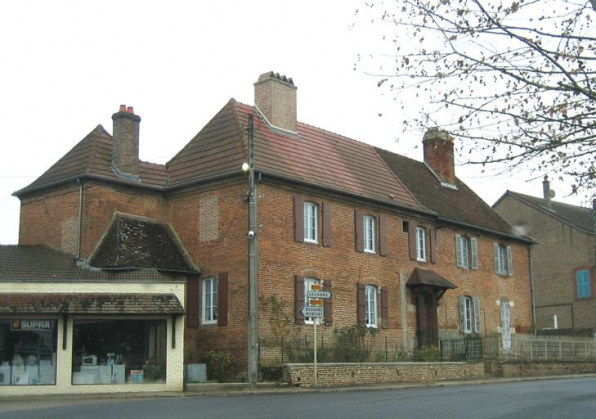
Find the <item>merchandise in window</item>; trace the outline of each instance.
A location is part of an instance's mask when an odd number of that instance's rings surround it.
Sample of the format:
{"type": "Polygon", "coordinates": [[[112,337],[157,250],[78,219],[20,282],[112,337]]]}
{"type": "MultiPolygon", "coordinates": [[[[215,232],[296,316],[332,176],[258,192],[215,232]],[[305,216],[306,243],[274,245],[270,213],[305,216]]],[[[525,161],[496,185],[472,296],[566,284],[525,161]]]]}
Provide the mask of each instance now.
{"type": "Polygon", "coordinates": [[[166,320],[75,320],[73,328],[73,370],[72,381],[73,385],[82,384],[137,384],[166,382],[166,355],[167,327],[166,320]]]}
{"type": "Polygon", "coordinates": [[[40,319],[12,319],[10,320],[0,320],[0,385],[56,385],[57,320],[40,319]]]}

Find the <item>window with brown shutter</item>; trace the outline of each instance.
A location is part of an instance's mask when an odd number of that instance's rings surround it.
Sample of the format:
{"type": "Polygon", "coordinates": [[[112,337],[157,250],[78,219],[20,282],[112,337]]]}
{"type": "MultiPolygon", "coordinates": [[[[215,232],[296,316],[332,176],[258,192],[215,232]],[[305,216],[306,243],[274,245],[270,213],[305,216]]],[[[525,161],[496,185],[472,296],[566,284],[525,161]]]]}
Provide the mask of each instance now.
{"type": "Polygon", "coordinates": [[[303,243],[304,241],[304,197],[300,195],[296,195],[293,199],[294,203],[294,237],[296,242],[303,243]]]}
{"type": "Polygon", "coordinates": [[[222,272],[218,274],[218,311],[217,326],[228,326],[228,272],[222,272]]]}
{"type": "MultiPolygon", "coordinates": [[[[332,321],[332,298],[328,298],[324,300],[325,323],[327,325],[331,325],[332,321]]],[[[323,287],[324,291],[328,291],[330,294],[332,291],[332,281],[330,280],[324,280],[324,282],[323,287]]]]}
{"type": "Polygon", "coordinates": [[[436,263],[437,261],[437,248],[436,241],[437,243],[436,234],[436,230],[433,226],[429,229],[430,237],[430,259],[431,263],[436,263]]]}
{"type": "Polygon", "coordinates": [[[355,247],[357,252],[364,252],[363,224],[363,214],[361,210],[355,209],[355,247]]]}
{"type": "Polygon", "coordinates": [[[190,275],[187,277],[186,290],[186,323],[187,327],[192,328],[197,328],[199,324],[199,292],[199,275],[190,275]]]}
{"type": "Polygon", "coordinates": [[[304,316],[300,311],[305,304],[304,287],[304,277],[296,274],[294,284],[294,315],[296,324],[304,324],[304,316]]]}
{"type": "Polygon", "coordinates": [[[357,283],[357,319],[358,325],[362,325],[362,326],[366,325],[366,307],[365,288],[365,284],[357,283]]]}
{"type": "Polygon", "coordinates": [[[387,256],[387,217],[384,213],[379,216],[379,252],[380,256],[387,256]]]}
{"type": "Polygon", "coordinates": [[[323,246],[328,247],[332,246],[331,229],[331,225],[332,213],[331,209],[332,207],[329,202],[324,202],[323,205],[323,246]]]}
{"type": "Polygon", "coordinates": [[[409,252],[409,258],[412,260],[416,260],[417,258],[416,232],[416,226],[413,222],[409,222],[408,225],[408,230],[409,252]]]}

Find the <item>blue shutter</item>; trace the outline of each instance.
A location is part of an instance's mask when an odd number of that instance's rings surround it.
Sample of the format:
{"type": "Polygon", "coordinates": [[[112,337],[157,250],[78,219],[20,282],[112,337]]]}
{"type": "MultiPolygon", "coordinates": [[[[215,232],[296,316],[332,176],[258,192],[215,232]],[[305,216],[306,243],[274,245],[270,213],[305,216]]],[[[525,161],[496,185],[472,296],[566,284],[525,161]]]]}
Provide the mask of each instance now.
{"type": "Polygon", "coordinates": [[[461,251],[462,253],[462,248],[461,241],[462,239],[460,235],[456,234],[456,266],[458,267],[462,267],[462,256],[461,251]]]}
{"type": "Polygon", "coordinates": [[[478,255],[477,242],[477,238],[471,238],[471,269],[474,270],[478,270],[478,255]]]}
{"type": "Polygon", "coordinates": [[[590,274],[588,270],[580,270],[576,272],[577,290],[577,298],[591,298],[591,287],[590,274]]]}

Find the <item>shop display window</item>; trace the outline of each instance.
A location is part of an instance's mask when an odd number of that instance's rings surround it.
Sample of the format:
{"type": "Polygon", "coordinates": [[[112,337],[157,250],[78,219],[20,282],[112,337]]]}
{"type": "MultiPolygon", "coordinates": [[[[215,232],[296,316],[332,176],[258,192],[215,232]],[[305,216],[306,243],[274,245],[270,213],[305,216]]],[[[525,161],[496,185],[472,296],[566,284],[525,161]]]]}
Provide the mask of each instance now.
{"type": "Polygon", "coordinates": [[[40,319],[11,319],[9,320],[0,320],[0,385],[55,385],[56,379],[57,320],[40,319]]]}
{"type": "Polygon", "coordinates": [[[165,382],[166,376],[167,324],[165,320],[75,320],[73,332],[73,369],[72,384],[133,384],[165,382]]]}

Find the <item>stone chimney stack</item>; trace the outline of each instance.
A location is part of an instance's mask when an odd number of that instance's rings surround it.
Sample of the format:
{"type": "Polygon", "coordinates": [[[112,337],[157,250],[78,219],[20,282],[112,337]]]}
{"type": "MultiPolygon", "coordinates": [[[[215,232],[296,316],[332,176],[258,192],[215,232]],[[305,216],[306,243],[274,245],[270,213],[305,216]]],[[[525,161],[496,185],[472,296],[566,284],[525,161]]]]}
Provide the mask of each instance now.
{"type": "Polygon", "coordinates": [[[297,133],[297,88],[294,84],[292,79],[285,76],[281,76],[277,73],[269,72],[261,75],[255,85],[255,105],[272,126],[293,133],[297,133]]]}
{"type": "Polygon", "coordinates": [[[121,173],[135,176],[139,176],[139,130],[141,118],[134,114],[133,107],[127,107],[121,104],[119,111],[112,115],[113,123],[113,149],[112,162],[115,168],[121,173]]]}
{"type": "Polygon", "coordinates": [[[423,138],[424,161],[435,173],[443,182],[454,185],[455,183],[454,145],[453,139],[446,131],[435,128],[430,128],[425,134],[423,138]]]}
{"type": "Polygon", "coordinates": [[[554,192],[550,190],[550,183],[547,175],[544,176],[543,185],[543,198],[545,202],[545,206],[550,209],[552,205],[551,200],[554,196],[554,192]]]}

